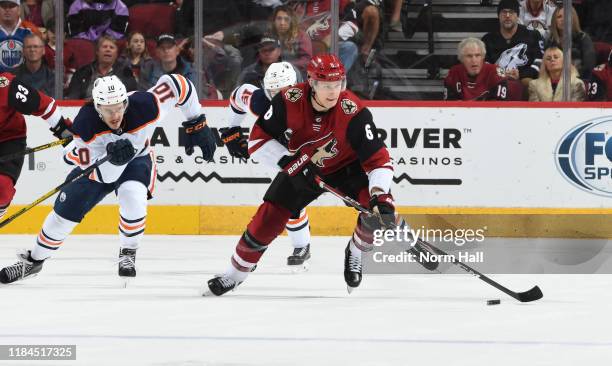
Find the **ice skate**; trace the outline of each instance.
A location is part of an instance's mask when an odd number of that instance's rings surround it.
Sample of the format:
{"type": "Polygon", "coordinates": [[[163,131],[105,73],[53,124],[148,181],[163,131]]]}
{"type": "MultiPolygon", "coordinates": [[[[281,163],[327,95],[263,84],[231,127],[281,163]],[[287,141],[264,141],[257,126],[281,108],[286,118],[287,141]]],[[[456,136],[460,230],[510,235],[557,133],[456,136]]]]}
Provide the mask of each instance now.
{"type": "Polygon", "coordinates": [[[362,266],[361,255],[357,256],[351,253],[350,246],[350,241],[345,250],[344,276],[347,286],[347,290],[349,294],[356,288],[359,286],[362,278],[362,266]]]}
{"type": "Polygon", "coordinates": [[[0,283],[6,284],[36,276],[41,271],[44,260],[37,261],[32,259],[30,250],[24,251],[26,250],[17,253],[18,262],[10,266],[3,268],[0,272],[0,283]]]}
{"type": "Polygon", "coordinates": [[[202,296],[220,296],[226,293],[235,289],[241,282],[237,282],[228,276],[226,275],[218,275],[207,282],[208,288],[203,292],[202,296]]]}
{"type": "Polygon", "coordinates": [[[292,271],[292,272],[297,273],[307,271],[309,266],[307,261],[311,258],[310,249],[310,244],[309,244],[302,248],[294,248],[292,255],[287,257],[287,264],[292,271]]]}
{"type": "Polygon", "coordinates": [[[121,277],[136,277],[136,270],[135,263],[136,249],[125,248],[121,248],[119,253],[118,268],[118,275],[121,277]]]}

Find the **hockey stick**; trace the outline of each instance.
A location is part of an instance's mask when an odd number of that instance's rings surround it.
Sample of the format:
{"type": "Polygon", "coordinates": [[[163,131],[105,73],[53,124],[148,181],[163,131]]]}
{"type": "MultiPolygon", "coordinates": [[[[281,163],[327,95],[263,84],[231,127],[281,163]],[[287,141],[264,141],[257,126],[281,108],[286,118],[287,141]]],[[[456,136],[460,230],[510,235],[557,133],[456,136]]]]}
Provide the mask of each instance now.
{"type": "MultiPolygon", "coordinates": [[[[457,260],[455,256],[451,256],[442,250],[428,243],[423,242],[426,244],[433,250],[446,258],[452,258],[452,263],[456,265],[468,273],[478,278],[501,291],[521,302],[531,302],[542,298],[543,294],[541,290],[537,285],[525,292],[515,292],[498,283],[480,272],[457,260]]],[[[358,202],[350,197],[344,195],[339,191],[323,182],[320,177],[316,176],[315,179],[320,188],[330,193],[344,201],[345,203],[361,212],[371,215],[375,215],[374,212],[364,207],[358,202]]]]}
{"type": "Polygon", "coordinates": [[[66,144],[72,141],[72,136],[67,138],[66,138],[32,148],[26,148],[25,150],[18,152],[5,155],[0,157],[0,162],[10,161],[22,156],[26,155],[49,148],[62,144],[66,144]]]}
{"type": "Polygon", "coordinates": [[[111,155],[108,155],[103,158],[87,168],[80,173],[72,179],[66,181],[45,194],[29,205],[21,209],[9,217],[4,220],[0,222],[0,228],[4,227],[29,210],[61,190],[63,188],[81,178],[90,174],[94,170],[107,161],[111,158],[111,155]]]}

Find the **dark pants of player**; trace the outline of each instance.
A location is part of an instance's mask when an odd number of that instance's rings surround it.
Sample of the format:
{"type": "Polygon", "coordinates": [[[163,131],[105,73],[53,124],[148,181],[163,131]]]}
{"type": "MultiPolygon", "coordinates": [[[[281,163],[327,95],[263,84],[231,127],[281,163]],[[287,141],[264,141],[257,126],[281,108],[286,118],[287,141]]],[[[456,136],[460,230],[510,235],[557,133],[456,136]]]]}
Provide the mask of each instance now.
{"type": "MultiPolygon", "coordinates": [[[[4,215],[14,196],[15,192],[15,187],[21,172],[24,161],[24,155],[21,156],[9,161],[0,162],[0,219],[4,215]]],[[[26,146],[26,138],[18,139],[0,142],[0,156],[11,154],[25,150],[26,146]]]]}
{"type": "MultiPolygon", "coordinates": [[[[279,173],[275,178],[264,197],[264,203],[260,205],[255,215],[248,225],[246,230],[239,241],[232,259],[232,266],[242,272],[250,272],[259,260],[269,245],[282,231],[290,217],[321,195],[323,191],[314,188],[308,191],[296,190],[288,176],[284,173],[279,173]]],[[[325,182],[341,191],[367,207],[369,203],[368,178],[357,161],[336,172],[322,177],[325,182]]],[[[372,230],[364,226],[364,221],[360,214],[353,238],[356,246],[365,251],[372,249],[367,246],[372,243],[372,230]]]]}
{"type": "MultiPolygon", "coordinates": [[[[57,214],[66,219],[75,222],[81,222],[85,215],[105,197],[110,193],[117,190],[119,186],[128,181],[137,181],[149,187],[151,183],[152,163],[150,156],[144,156],[132,160],[125,169],[123,173],[116,182],[110,183],[102,183],[91,180],[87,177],[83,177],[65,187],[59,194],[55,202],[54,210],[57,214]]],[[[70,180],[82,172],[81,168],[76,168],[68,175],[66,180],[70,180]]],[[[151,191],[149,191],[149,200],[151,197],[151,191]]]]}

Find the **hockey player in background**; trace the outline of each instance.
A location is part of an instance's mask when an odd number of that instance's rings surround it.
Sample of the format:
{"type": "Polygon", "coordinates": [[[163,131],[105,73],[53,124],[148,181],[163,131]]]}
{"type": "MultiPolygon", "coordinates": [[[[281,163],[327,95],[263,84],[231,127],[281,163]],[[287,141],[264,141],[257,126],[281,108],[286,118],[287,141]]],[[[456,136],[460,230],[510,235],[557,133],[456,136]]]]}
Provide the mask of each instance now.
{"type": "Polygon", "coordinates": [[[590,101],[612,101],[612,49],[609,55],[607,64],[602,64],[598,66],[593,70],[591,79],[588,85],[587,96],[590,101]]]}
{"type": "MultiPolygon", "coordinates": [[[[248,140],[241,130],[241,125],[248,112],[258,118],[270,108],[270,100],[282,89],[296,84],[297,78],[295,70],[289,62],[278,62],[270,65],[263,80],[264,90],[250,84],[244,84],[236,88],[231,94],[229,112],[229,127],[220,129],[222,139],[229,151],[230,155],[236,158],[248,159],[249,155],[247,146],[248,140]]],[[[291,217],[287,223],[286,229],[294,248],[293,253],[287,259],[287,264],[291,266],[303,265],[310,257],[310,237],[309,222],[306,210],[302,210],[291,217]]],[[[276,167],[275,172],[280,168],[276,167]]]]}
{"type": "Polygon", "coordinates": [[[361,252],[373,250],[373,230],[395,224],[396,218],[393,198],[390,192],[393,170],[387,149],[377,134],[371,113],[354,94],[345,89],[346,83],[345,69],[337,56],[328,54],[313,56],[308,66],[308,81],[286,89],[273,98],[270,107],[264,115],[258,118],[249,136],[249,152],[254,160],[281,169],[265,194],[264,200],[241,237],[231,258],[231,264],[225,273],[208,281],[204,295],[213,294],[219,296],[233,289],[242,282],[255,267],[270,243],[281,233],[289,218],[322,194],[314,179],[317,174],[326,182],[380,214],[376,216],[359,215],[357,225],[345,251],[344,277],[349,289],[359,287],[362,275],[361,252]]]}
{"type": "Polygon", "coordinates": [[[74,228],[93,207],[112,191],[116,193],[119,204],[119,230],[120,244],[118,272],[121,277],[132,277],[136,275],[135,260],[138,244],[144,233],[148,198],[152,198],[156,176],[155,162],[150,144],[150,139],[157,123],[177,106],[189,120],[183,123],[186,135],[185,151],[189,155],[193,154],[195,146],[200,146],[204,160],[211,161],[216,146],[213,133],[207,125],[193,84],[181,75],[172,74],[162,76],[154,87],[146,92],[134,92],[128,96],[125,86],[115,75],[96,79],[92,92],[93,100],[81,108],[73,123],[74,140],[66,149],[65,161],[78,166],[68,174],[67,180],[77,176],[85,169],[110,154],[110,160],[100,165],[88,176],[84,176],[61,190],[55,202],[53,211],[46,217],[33,249],[18,254],[19,262],[0,270],[0,282],[9,283],[29,277],[41,271],[43,262],[55,252],[74,228]]]}
{"type": "MultiPolygon", "coordinates": [[[[10,73],[0,73],[0,156],[17,153],[26,150],[26,138],[27,128],[23,114],[37,116],[47,121],[53,134],[60,139],[70,136],[69,127],[71,123],[68,119],[64,119],[56,106],[55,100],[23,82],[10,73]]],[[[15,187],[20,175],[25,154],[12,160],[0,162],[0,219],[4,216],[16,192],[15,187]]]]}
{"type": "Polygon", "coordinates": [[[458,48],[458,58],[461,63],[452,67],[444,81],[444,100],[506,100],[508,97],[508,89],[507,82],[504,71],[496,65],[485,62],[486,49],[484,44],[481,40],[474,38],[466,38],[459,43],[458,48]]]}

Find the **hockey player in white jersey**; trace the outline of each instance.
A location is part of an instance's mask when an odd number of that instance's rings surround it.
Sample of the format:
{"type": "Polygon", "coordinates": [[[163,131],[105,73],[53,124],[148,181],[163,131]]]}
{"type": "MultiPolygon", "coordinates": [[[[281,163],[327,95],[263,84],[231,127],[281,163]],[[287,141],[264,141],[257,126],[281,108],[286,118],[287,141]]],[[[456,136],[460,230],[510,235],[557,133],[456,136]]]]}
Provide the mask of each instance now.
{"type": "MultiPolygon", "coordinates": [[[[270,65],[265,74],[263,81],[264,89],[259,88],[251,84],[244,84],[236,88],[231,94],[229,112],[229,127],[220,129],[221,137],[232,157],[245,159],[249,158],[247,145],[248,139],[242,132],[241,125],[248,113],[257,117],[269,109],[271,99],[283,88],[295,85],[297,81],[297,76],[295,70],[289,62],[278,62],[270,65]]],[[[293,253],[287,259],[287,265],[292,266],[302,266],[310,257],[310,234],[308,217],[305,208],[292,216],[285,227],[294,248],[293,253]]]]}
{"type": "Polygon", "coordinates": [[[0,283],[9,283],[29,277],[41,271],[43,262],[59,249],[66,238],[90,210],[108,194],[114,191],[118,197],[119,207],[119,233],[120,245],[118,271],[120,277],[136,277],[135,261],[136,251],[146,225],[147,201],[153,194],[156,175],[155,161],[150,144],[150,139],[157,123],[177,106],[188,120],[184,123],[186,138],[185,150],[188,155],[193,154],[195,146],[200,146],[204,160],[211,161],[216,147],[213,133],[207,125],[193,84],[180,74],[163,75],[154,87],[146,92],[127,93],[124,85],[115,75],[97,79],[92,90],[93,102],[87,104],[81,108],[72,125],[75,140],[66,147],[64,161],[78,166],[68,174],[67,181],[77,176],[85,169],[108,155],[110,160],[101,164],[88,176],[83,176],[61,190],[55,202],[53,210],[45,219],[33,249],[20,253],[16,264],[3,268],[0,272],[0,283]]]}

